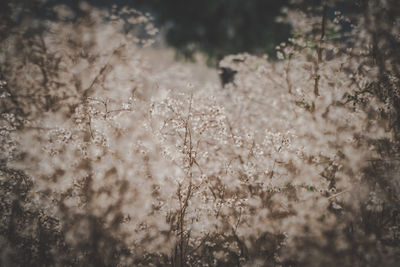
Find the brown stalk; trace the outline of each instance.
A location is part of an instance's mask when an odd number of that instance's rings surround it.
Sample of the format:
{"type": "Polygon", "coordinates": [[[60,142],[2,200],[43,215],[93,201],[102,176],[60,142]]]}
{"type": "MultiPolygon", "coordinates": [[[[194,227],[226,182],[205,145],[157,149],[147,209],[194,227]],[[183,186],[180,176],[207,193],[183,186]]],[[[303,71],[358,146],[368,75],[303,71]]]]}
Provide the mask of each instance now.
{"type": "Polygon", "coordinates": [[[325,40],[326,25],[327,19],[327,5],[328,4],[324,3],[323,8],[321,26],[321,34],[318,46],[317,47],[317,61],[315,66],[314,85],[314,94],[316,97],[319,96],[319,79],[320,81],[319,66],[320,62],[322,62],[322,58],[323,44],[325,40]]]}

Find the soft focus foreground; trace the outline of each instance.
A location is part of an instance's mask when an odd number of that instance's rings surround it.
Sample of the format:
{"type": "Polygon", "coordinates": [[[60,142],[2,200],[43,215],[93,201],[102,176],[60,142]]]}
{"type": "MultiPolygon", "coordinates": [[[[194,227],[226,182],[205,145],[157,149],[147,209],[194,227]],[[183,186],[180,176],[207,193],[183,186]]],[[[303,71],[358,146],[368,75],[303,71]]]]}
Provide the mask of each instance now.
{"type": "Polygon", "coordinates": [[[211,69],[180,63],[163,64],[161,56],[153,57],[147,48],[156,32],[148,17],[130,9],[104,11],[82,4],[78,14],[60,5],[54,10],[58,20],[40,20],[17,5],[10,7],[10,12],[2,17],[0,61],[1,111],[0,265],[5,266],[369,266],[393,266],[400,261],[400,208],[399,145],[400,132],[399,57],[399,7],[397,2],[373,0],[365,4],[365,14],[352,19],[352,29],[339,39],[334,33],[340,33],[340,21],[348,19],[337,12],[334,19],[328,19],[324,5],[307,14],[287,8],[283,19],[293,24],[293,38],[277,47],[278,62],[245,54],[227,56],[219,65],[237,72],[232,82],[222,88],[211,69]]]}

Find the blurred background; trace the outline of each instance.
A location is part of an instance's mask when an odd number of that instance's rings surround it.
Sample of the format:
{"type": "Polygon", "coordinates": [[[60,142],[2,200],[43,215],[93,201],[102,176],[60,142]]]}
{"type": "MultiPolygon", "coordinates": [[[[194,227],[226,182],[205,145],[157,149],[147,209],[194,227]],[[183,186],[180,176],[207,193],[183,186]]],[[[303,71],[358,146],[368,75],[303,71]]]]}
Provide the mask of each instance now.
{"type": "Polygon", "coordinates": [[[218,60],[228,54],[246,52],[259,54],[268,53],[272,55],[275,46],[289,37],[290,27],[286,24],[275,22],[280,13],[281,8],[288,4],[288,0],[275,1],[267,0],[252,0],[248,1],[236,0],[150,0],[117,0],[113,1],[101,0],[90,0],[93,5],[106,8],[128,6],[153,15],[155,25],[159,28],[168,45],[177,49],[177,56],[186,59],[191,59],[196,51],[200,51],[206,54],[209,58],[218,60]]]}
{"type": "MultiPolygon", "coordinates": [[[[196,52],[200,52],[206,56],[208,65],[213,66],[226,55],[244,52],[260,55],[267,54],[273,59],[275,58],[275,47],[282,42],[287,40],[291,34],[291,26],[278,19],[282,14],[285,5],[309,11],[322,5],[321,0],[292,1],[288,0],[204,0],[200,1],[196,0],[90,0],[88,1],[93,6],[110,9],[118,9],[128,6],[149,14],[153,17],[155,26],[160,29],[159,39],[162,43],[174,48],[178,59],[193,60],[196,52]]],[[[78,6],[83,2],[78,0],[50,0],[41,5],[38,1],[19,0],[16,2],[25,2],[28,11],[41,16],[51,17],[52,6],[63,4],[75,10],[79,10],[78,6]]],[[[360,0],[340,1],[336,6],[343,14],[362,13],[360,0]]],[[[7,13],[8,6],[5,0],[0,6],[3,14],[7,13]]],[[[333,17],[336,10],[328,10],[328,16],[333,17]]]]}

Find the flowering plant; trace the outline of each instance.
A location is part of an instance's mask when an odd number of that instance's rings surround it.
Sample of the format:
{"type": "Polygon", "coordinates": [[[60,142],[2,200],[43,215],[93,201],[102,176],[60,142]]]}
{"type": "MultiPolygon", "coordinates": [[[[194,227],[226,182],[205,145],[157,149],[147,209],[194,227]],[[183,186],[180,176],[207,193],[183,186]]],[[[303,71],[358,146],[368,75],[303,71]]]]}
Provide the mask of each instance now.
{"type": "Polygon", "coordinates": [[[390,42],[398,42],[399,24],[388,30],[386,20],[378,21],[376,10],[390,11],[391,1],[374,0],[366,6],[366,16],[354,18],[351,32],[346,32],[349,43],[328,36],[327,31],[340,32],[340,21],[347,18],[339,12],[332,21],[327,15],[328,5],[323,6],[315,16],[288,8],[281,19],[293,24],[294,37],[277,47],[277,61],[244,53],[225,57],[218,65],[236,71],[234,81],[221,88],[213,71],[179,62],[161,67],[153,62],[146,47],[151,43],[151,36],[157,32],[148,16],[127,8],[104,11],[82,4],[77,13],[65,6],[56,7],[58,21],[31,18],[34,23],[18,20],[23,9],[16,4],[6,19],[14,23],[0,45],[1,102],[0,161],[1,207],[0,236],[2,265],[135,266],[160,265],[187,266],[314,266],[342,264],[346,266],[391,266],[398,260],[399,246],[398,194],[400,190],[398,171],[399,61],[391,53],[397,48],[390,42]],[[386,31],[380,40],[370,28],[372,24],[386,31]],[[199,72],[205,74],[210,80],[199,79],[199,72]]]}

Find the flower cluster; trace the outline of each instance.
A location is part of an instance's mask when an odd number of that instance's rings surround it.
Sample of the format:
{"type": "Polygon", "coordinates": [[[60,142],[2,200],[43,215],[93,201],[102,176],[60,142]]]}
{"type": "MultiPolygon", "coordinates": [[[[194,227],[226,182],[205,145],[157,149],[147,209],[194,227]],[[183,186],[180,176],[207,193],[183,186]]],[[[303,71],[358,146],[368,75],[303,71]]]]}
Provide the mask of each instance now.
{"type": "MultiPolygon", "coordinates": [[[[98,10],[82,3],[78,13],[62,5],[55,9],[58,20],[37,21],[31,25],[16,24],[18,30],[0,44],[1,103],[0,134],[1,152],[0,159],[1,211],[4,215],[0,222],[1,265],[141,266],[156,265],[189,266],[314,266],[342,264],[346,266],[361,266],[369,262],[391,266],[399,252],[399,218],[397,209],[399,186],[396,129],[392,127],[397,110],[395,95],[387,95],[379,86],[398,94],[398,77],[394,68],[381,75],[382,67],[369,57],[373,43],[362,23],[352,25],[351,48],[334,38],[325,38],[325,30],[340,32],[340,21],[352,22],[341,13],[331,22],[322,9],[322,17],[288,9],[281,19],[293,24],[293,38],[276,47],[278,61],[245,53],[225,57],[218,66],[236,71],[233,81],[223,87],[217,81],[215,71],[181,62],[164,65],[149,54],[161,53],[144,47],[151,42],[149,37],[157,33],[148,16],[131,9],[98,10]],[[26,256],[23,260],[17,257],[22,251],[26,256]]],[[[9,19],[16,21],[17,15],[12,13],[9,19]]]]}

